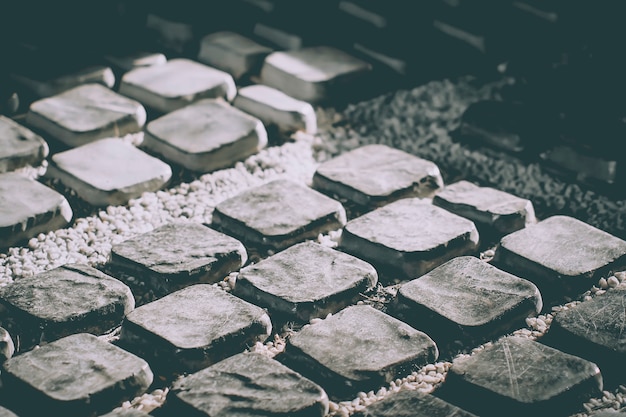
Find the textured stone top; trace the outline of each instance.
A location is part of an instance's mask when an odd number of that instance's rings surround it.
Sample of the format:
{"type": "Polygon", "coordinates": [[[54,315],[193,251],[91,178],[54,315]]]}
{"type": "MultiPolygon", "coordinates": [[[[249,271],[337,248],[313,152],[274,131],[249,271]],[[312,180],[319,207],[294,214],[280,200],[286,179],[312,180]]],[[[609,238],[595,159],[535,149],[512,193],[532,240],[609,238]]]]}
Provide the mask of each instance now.
{"type": "Polygon", "coordinates": [[[3,160],[16,157],[21,157],[32,154],[39,155],[41,160],[48,155],[48,145],[41,137],[25,127],[4,116],[0,115],[0,172],[4,166],[3,160]]]}
{"type": "Polygon", "coordinates": [[[275,109],[287,112],[294,112],[307,113],[311,107],[309,103],[296,99],[279,90],[265,85],[256,84],[244,87],[239,90],[238,95],[252,100],[262,102],[273,107],[275,109]]]}
{"type": "MultiPolygon", "coordinates": [[[[202,46],[207,45],[211,45],[225,49],[232,53],[244,56],[257,53],[271,53],[271,48],[264,46],[256,42],[251,39],[234,32],[222,31],[206,35],[202,40],[202,46]]],[[[200,52],[200,56],[202,56],[202,52],[200,52]]]]}

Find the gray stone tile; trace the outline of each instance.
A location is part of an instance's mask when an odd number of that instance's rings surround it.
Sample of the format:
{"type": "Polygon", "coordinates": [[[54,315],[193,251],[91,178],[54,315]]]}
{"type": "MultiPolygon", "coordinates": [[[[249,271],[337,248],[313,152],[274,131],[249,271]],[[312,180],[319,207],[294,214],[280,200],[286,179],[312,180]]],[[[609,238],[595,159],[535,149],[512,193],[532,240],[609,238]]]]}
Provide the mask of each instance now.
{"type": "Polygon", "coordinates": [[[33,132],[29,129],[0,114],[0,173],[14,170],[28,165],[37,166],[48,156],[49,150],[48,145],[43,138],[33,132]]]}
{"type": "Polygon", "coordinates": [[[122,325],[120,344],[129,350],[147,359],[155,369],[168,373],[181,371],[192,372],[199,370],[227,357],[240,352],[257,341],[265,341],[271,332],[272,326],[269,316],[264,310],[211,285],[205,284],[199,284],[190,286],[135,309],[126,318],[122,325]]]}
{"type": "Polygon", "coordinates": [[[205,369],[176,381],[168,398],[168,408],[172,415],[240,416],[257,416],[261,415],[274,416],[282,415],[295,416],[324,416],[328,413],[329,403],[327,394],[316,384],[274,360],[257,353],[241,353],[217,363],[205,369]]]}
{"type": "Polygon", "coordinates": [[[60,94],[66,91],[82,85],[100,85],[106,88],[112,88],[115,84],[115,75],[110,67],[97,65],[84,68],[71,73],[60,76],[56,78],[44,81],[37,80],[24,75],[14,74],[12,76],[16,81],[32,91],[39,97],[48,97],[60,94]]]}
{"type": "Polygon", "coordinates": [[[76,147],[103,138],[120,136],[141,131],[146,121],[146,111],[140,103],[115,92],[101,85],[95,84],[86,84],[74,88],[54,96],[42,99],[32,103],[26,116],[26,123],[65,144],[71,147],[76,147]]]}
{"type": "Polygon", "coordinates": [[[369,207],[382,206],[398,199],[412,197],[430,197],[444,185],[439,169],[436,164],[405,152],[385,145],[375,144],[360,147],[345,153],[321,164],[316,171],[313,180],[314,188],[339,196],[359,205],[369,207]]]}
{"type": "Polygon", "coordinates": [[[74,190],[78,196],[93,206],[122,205],[127,203],[130,199],[138,197],[144,192],[151,192],[159,190],[167,184],[171,178],[172,171],[169,165],[126,142],[118,138],[105,138],[53,155],[45,176],[60,180],[67,187],[74,190]]]}
{"type": "Polygon", "coordinates": [[[288,180],[275,180],[265,184],[245,191],[218,204],[214,210],[212,222],[215,227],[240,239],[246,244],[282,249],[307,239],[316,238],[319,234],[338,229],[345,225],[346,215],[343,206],[338,202],[304,185],[288,180]]]}
{"type": "Polygon", "coordinates": [[[166,63],[167,59],[164,54],[157,52],[144,52],[138,51],[138,52],[126,55],[120,56],[111,55],[105,56],[105,59],[114,66],[123,71],[129,71],[137,68],[146,67],[154,65],[161,65],[166,63]]]}
{"type": "Polygon", "coordinates": [[[432,395],[419,392],[420,391],[401,391],[387,397],[381,401],[368,406],[364,411],[352,414],[357,417],[476,417],[475,415],[463,410],[432,395]]]}
{"type": "Polygon", "coordinates": [[[267,309],[272,313],[307,322],[316,317],[324,317],[329,313],[334,313],[356,301],[362,293],[375,286],[377,282],[377,272],[371,265],[357,258],[313,242],[304,242],[291,247],[259,262],[242,269],[237,279],[234,293],[239,296],[267,309]]]}
{"type": "Polygon", "coordinates": [[[118,408],[106,414],[102,415],[98,417],[149,417],[150,415],[142,411],[135,409],[124,409],[118,408]]]}
{"type": "Polygon", "coordinates": [[[469,220],[432,205],[428,199],[406,198],[394,202],[352,220],[345,226],[339,244],[341,249],[373,264],[381,274],[380,268],[389,269],[388,275],[398,275],[404,278],[416,278],[428,272],[447,261],[457,256],[470,255],[477,251],[479,236],[474,224],[469,220]]]}
{"type": "Polygon", "coordinates": [[[242,160],[267,146],[267,133],[261,121],[220,100],[205,99],[194,103],[154,120],[147,125],[145,137],[142,146],[154,153],[162,155],[167,159],[193,171],[204,173],[231,166],[236,162],[242,160]]]}
{"type": "Polygon", "coordinates": [[[64,227],[71,221],[73,214],[71,207],[64,196],[36,181],[14,173],[0,174],[0,246],[5,248],[20,244],[26,240],[38,234],[64,227]]]}
{"type": "Polygon", "coordinates": [[[271,48],[260,44],[249,38],[234,32],[222,31],[206,35],[200,42],[200,48],[198,54],[198,61],[222,70],[232,75],[235,79],[239,79],[245,75],[258,74],[261,68],[264,59],[268,54],[272,52],[271,48]]]}
{"type": "Polygon", "coordinates": [[[98,335],[103,334],[120,325],[125,315],[132,311],[135,305],[131,291],[124,283],[89,266],[76,264],[69,264],[29,277],[21,278],[3,287],[0,293],[0,303],[4,309],[2,316],[3,325],[20,341],[20,350],[26,350],[41,342],[49,342],[68,335],[78,333],[92,333],[98,335]]]}

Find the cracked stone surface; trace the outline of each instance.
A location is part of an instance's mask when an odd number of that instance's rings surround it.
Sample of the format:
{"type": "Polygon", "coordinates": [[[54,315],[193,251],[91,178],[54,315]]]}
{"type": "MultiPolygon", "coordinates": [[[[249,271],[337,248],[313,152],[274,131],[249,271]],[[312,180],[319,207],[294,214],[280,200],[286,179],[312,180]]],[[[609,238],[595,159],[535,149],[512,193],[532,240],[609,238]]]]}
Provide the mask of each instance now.
{"type": "Polygon", "coordinates": [[[476,417],[475,415],[459,408],[438,398],[433,395],[422,393],[418,391],[400,391],[366,408],[364,411],[355,413],[354,416],[361,417],[476,417]]]}
{"type": "Polygon", "coordinates": [[[44,139],[27,128],[7,117],[0,115],[0,173],[14,170],[28,165],[37,166],[48,156],[49,150],[48,145],[44,139]]]}
{"type": "Polygon", "coordinates": [[[200,41],[200,49],[198,53],[198,60],[206,64],[227,72],[237,79],[247,75],[258,73],[265,57],[272,52],[272,49],[256,42],[249,38],[234,32],[224,31],[208,34],[200,41]]]}

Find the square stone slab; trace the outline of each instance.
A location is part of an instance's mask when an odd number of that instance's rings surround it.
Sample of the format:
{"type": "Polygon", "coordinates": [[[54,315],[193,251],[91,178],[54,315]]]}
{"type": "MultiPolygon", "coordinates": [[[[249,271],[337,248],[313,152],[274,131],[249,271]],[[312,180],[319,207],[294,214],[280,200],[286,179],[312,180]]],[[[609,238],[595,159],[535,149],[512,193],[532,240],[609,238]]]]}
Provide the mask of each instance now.
{"type": "Polygon", "coordinates": [[[413,391],[400,391],[394,394],[388,396],[382,400],[371,405],[361,412],[358,412],[352,415],[358,417],[478,417],[473,414],[459,408],[432,395],[423,393],[417,390],[413,391]]]}
{"type": "Polygon", "coordinates": [[[272,325],[269,317],[264,310],[211,285],[205,284],[199,284],[190,286],[137,308],[127,315],[122,325],[120,340],[122,346],[148,360],[154,368],[170,372],[180,371],[191,372],[197,371],[229,356],[241,352],[258,341],[262,342],[271,334],[272,325]]]}
{"type": "Polygon", "coordinates": [[[219,69],[231,74],[235,79],[239,79],[245,75],[256,74],[260,71],[264,58],[273,50],[250,39],[235,32],[223,31],[209,34],[202,38],[198,55],[198,61],[219,69]]]}
{"type": "Polygon", "coordinates": [[[144,393],[153,381],[153,374],[147,363],[142,359],[112,344],[86,332],[66,337],[10,359],[2,366],[3,387],[8,400],[16,405],[15,409],[21,416],[21,409],[40,415],[86,416],[108,411],[119,405],[125,400],[144,393]]]}
{"type": "Polygon", "coordinates": [[[65,185],[75,191],[79,197],[94,206],[121,205],[127,203],[130,199],[138,197],[144,192],[151,192],[159,190],[167,184],[173,174],[169,165],[158,159],[149,155],[130,144],[118,138],[105,138],[53,155],[46,176],[60,180],[65,185]]]}
{"type": "Polygon", "coordinates": [[[437,346],[428,335],[411,327],[407,324],[367,305],[349,307],[332,316],[313,325],[306,326],[289,338],[286,351],[277,358],[290,367],[322,385],[330,395],[339,398],[352,398],[359,391],[367,392],[386,384],[428,363],[434,362],[438,356],[437,346]]]}
{"type": "Polygon", "coordinates": [[[167,59],[164,54],[157,52],[150,52],[139,51],[126,55],[111,55],[105,56],[105,59],[117,68],[123,71],[129,71],[136,68],[146,67],[154,65],[161,65],[166,63],[167,59]]]}
{"type": "Polygon", "coordinates": [[[333,97],[337,97],[350,88],[364,87],[361,82],[371,70],[371,65],[339,50],[326,46],[317,46],[288,51],[273,52],[266,57],[261,72],[261,79],[262,83],[278,89],[297,99],[313,103],[325,101],[333,97]]]}
{"type": "Polygon", "coordinates": [[[310,134],[315,134],[317,131],[317,121],[315,111],[309,103],[295,99],[274,88],[267,86],[258,84],[244,87],[239,89],[238,94],[234,101],[234,106],[262,120],[265,125],[272,125],[277,127],[279,131],[287,133],[301,130],[310,134]]]}
{"type": "Polygon", "coordinates": [[[393,311],[399,318],[413,326],[426,332],[434,339],[442,352],[449,346],[466,347],[474,346],[494,337],[525,327],[525,318],[538,315],[542,307],[542,300],[538,288],[529,281],[522,279],[500,270],[475,257],[461,256],[449,261],[421,277],[403,284],[398,291],[393,311]]]}
{"type": "Polygon", "coordinates": [[[106,88],[113,88],[115,84],[115,75],[110,67],[97,65],[86,67],[70,73],[52,79],[40,80],[19,74],[13,74],[12,78],[32,91],[39,97],[50,97],[64,92],[82,85],[100,85],[106,88]]]}
{"type": "Polygon", "coordinates": [[[382,206],[398,199],[410,197],[430,197],[439,189],[443,187],[443,179],[436,164],[405,152],[385,145],[374,144],[360,147],[336,157],[321,164],[317,169],[313,178],[313,187],[327,193],[337,195],[359,205],[367,207],[375,207],[382,206]]]}
{"type": "Polygon", "coordinates": [[[0,173],[14,170],[28,165],[37,166],[48,156],[49,149],[47,144],[44,139],[27,128],[0,114],[0,173]]]}
{"type": "Polygon", "coordinates": [[[489,187],[480,187],[468,181],[460,181],[453,184],[448,185],[433,197],[433,204],[473,221],[480,228],[502,235],[508,234],[523,228],[529,224],[533,224],[537,222],[532,201],[489,187]]]}
{"type": "Polygon", "coordinates": [[[65,197],[54,190],[38,182],[15,173],[0,174],[0,247],[6,248],[19,244],[36,235],[64,227],[72,220],[73,212],[65,197]]]}
{"type": "Polygon", "coordinates": [[[259,151],[267,145],[267,133],[261,121],[222,101],[206,99],[167,114],[149,123],[146,128],[146,132],[142,146],[155,153],[162,155],[167,159],[193,171],[204,173],[227,167],[259,151]]]}
{"type": "Polygon", "coordinates": [[[328,396],[322,388],[273,359],[257,353],[240,353],[215,364],[207,368],[178,380],[173,385],[168,400],[168,409],[171,415],[235,416],[324,416],[328,413],[329,403],[328,396]]]}
{"type": "Polygon", "coordinates": [[[200,283],[213,283],[223,279],[231,272],[239,270],[247,261],[247,253],[242,243],[231,237],[211,229],[203,224],[189,222],[167,224],[113,246],[111,252],[110,264],[113,271],[119,270],[136,278],[157,296],[162,296],[189,285],[200,283]]]}
{"type": "Polygon", "coordinates": [[[259,262],[242,269],[237,279],[234,293],[239,296],[274,313],[306,322],[316,317],[324,317],[329,313],[334,313],[356,301],[360,294],[375,286],[378,280],[376,270],[369,264],[357,258],[313,242],[304,242],[293,246],[259,262]]]}
{"type": "Polygon", "coordinates": [[[399,274],[407,278],[417,278],[456,256],[469,255],[477,250],[479,235],[473,222],[431,204],[429,200],[417,198],[406,198],[394,202],[352,220],[345,226],[339,244],[340,249],[388,270],[394,274],[399,274]]]}
{"type": "Polygon", "coordinates": [[[481,416],[496,416],[509,415],[522,417],[534,415],[567,416],[581,409],[584,402],[593,397],[600,395],[603,387],[602,377],[598,368],[594,363],[562,352],[526,338],[512,336],[503,338],[492,345],[469,356],[465,355],[455,359],[441,390],[435,392],[449,401],[481,416]]]}
{"type": "Polygon", "coordinates": [[[545,300],[561,300],[565,297],[575,296],[587,290],[596,283],[600,276],[612,267],[623,263],[626,259],[626,241],[623,240],[574,218],[565,216],[553,216],[502,238],[494,262],[500,267],[522,278],[529,279],[538,286],[545,300]]]}
{"type": "Polygon", "coordinates": [[[283,249],[295,243],[316,237],[320,234],[343,227],[346,222],[346,214],[342,204],[306,186],[289,180],[276,180],[245,191],[218,204],[215,208],[212,221],[214,226],[252,245],[267,246],[277,249],[283,249]]]}
{"type": "Polygon", "coordinates": [[[5,310],[0,316],[3,323],[14,337],[19,338],[21,350],[26,350],[41,342],[52,341],[71,334],[83,333],[103,334],[120,325],[125,315],[134,309],[135,303],[131,291],[124,283],[89,266],[76,264],[69,264],[29,277],[21,278],[7,285],[0,290],[0,304],[5,310]]]}
{"type": "Polygon", "coordinates": [[[123,76],[120,85],[120,93],[137,100],[145,105],[162,113],[170,112],[204,98],[224,98],[229,101],[233,100],[236,94],[236,86],[231,75],[222,71],[188,59],[179,58],[170,60],[166,64],[134,69],[123,76]]]}
{"type": "Polygon", "coordinates": [[[36,101],[32,103],[26,116],[26,123],[31,126],[42,131],[70,147],[76,147],[105,137],[120,137],[127,134],[141,131],[146,121],[146,111],[140,103],[115,92],[101,85],[95,84],[86,84],[74,88],[57,95],[36,101]]]}

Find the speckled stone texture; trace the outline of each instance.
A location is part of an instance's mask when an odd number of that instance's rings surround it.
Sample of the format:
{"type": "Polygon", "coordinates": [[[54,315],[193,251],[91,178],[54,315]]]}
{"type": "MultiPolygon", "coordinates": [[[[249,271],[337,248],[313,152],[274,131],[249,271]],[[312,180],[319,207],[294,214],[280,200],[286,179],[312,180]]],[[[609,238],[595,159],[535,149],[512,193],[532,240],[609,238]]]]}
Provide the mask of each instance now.
{"type": "Polygon", "coordinates": [[[476,417],[475,415],[461,409],[434,396],[416,391],[401,391],[387,397],[387,398],[368,407],[364,411],[353,414],[356,417],[476,417]]]}
{"type": "Polygon", "coordinates": [[[237,295],[267,309],[272,313],[307,322],[316,317],[324,317],[329,313],[334,313],[356,301],[362,293],[375,286],[377,282],[377,271],[369,264],[352,256],[313,242],[304,242],[291,247],[258,263],[245,267],[238,276],[234,292],[237,295]]]}
{"type": "Polygon", "coordinates": [[[90,334],[82,333],[69,336],[12,358],[3,365],[3,387],[11,409],[15,409],[18,415],[29,415],[45,413],[47,415],[89,416],[108,411],[119,405],[125,400],[144,393],[153,381],[152,370],[144,360],[90,334]]]}
{"type": "Polygon", "coordinates": [[[274,360],[256,353],[241,353],[193,374],[176,381],[168,398],[168,408],[172,415],[185,415],[223,417],[231,416],[250,417],[262,415],[275,416],[325,416],[328,412],[328,396],[321,387],[274,360]]]}
{"type": "Polygon", "coordinates": [[[510,336],[501,339],[492,345],[470,356],[463,356],[455,359],[441,390],[434,392],[439,396],[481,416],[494,416],[511,415],[517,417],[535,415],[567,416],[580,410],[585,401],[599,394],[603,388],[602,377],[598,368],[594,363],[562,352],[526,338],[510,336]]]}
{"type": "Polygon", "coordinates": [[[206,64],[222,70],[230,74],[236,79],[238,79],[246,75],[257,74],[260,70],[264,59],[268,54],[272,52],[271,48],[260,44],[249,38],[234,32],[224,31],[206,35],[200,42],[200,48],[198,54],[198,60],[206,64]]]}
{"type": "Polygon", "coordinates": [[[434,362],[438,356],[438,348],[429,336],[390,316],[367,305],[348,307],[336,314],[316,324],[307,326],[289,338],[286,352],[276,358],[288,366],[319,383],[332,398],[344,399],[351,398],[359,391],[367,392],[377,388],[428,363],[434,362]]]}
{"type": "Polygon", "coordinates": [[[103,334],[120,325],[125,315],[133,310],[135,303],[131,291],[124,283],[89,266],[76,264],[69,264],[29,277],[23,277],[0,289],[0,304],[5,310],[0,316],[3,324],[15,338],[19,338],[21,352],[29,349],[41,342],[48,342],[71,334],[86,332],[98,335],[103,334]]]}
{"type": "Polygon", "coordinates": [[[29,129],[4,116],[0,115],[0,173],[14,170],[29,165],[34,166],[38,166],[48,155],[49,150],[48,145],[42,137],[36,134],[29,129]]]}
{"type": "Polygon", "coordinates": [[[338,229],[346,224],[346,214],[342,204],[306,186],[289,180],[275,180],[265,184],[245,191],[218,204],[215,208],[212,221],[214,227],[238,238],[245,244],[282,249],[307,239],[316,238],[319,234],[338,229]]]}
{"type": "Polygon", "coordinates": [[[406,278],[417,278],[456,256],[472,254],[477,250],[479,235],[473,222],[432,205],[428,199],[406,198],[389,204],[350,221],[345,227],[338,246],[346,252],[372,263],[381,274],[379,267],[391,270],[387,275],[399,275],[406,278]]]}
{"type": "Polygon", "coordinates": [[[257,341],[265,341],[271,332],[272,326],[270,319],[264,310],[208,284],[197,284],[183,289],[157,300],[137,308],[126,317],[123,323],[120,338],[121,346],[147,359],[154,369],[168,373],[174,371],[182,371],[191,372],[199,370],[227,357],[240,352],[257,341]]]}
{"type": "Polygon", "coordinates": [[[405,152],[385,145],[375,144],[360,147],[345,153],[321,164],[316,171],[313,180],[313,187],[330,194],[334,194],[362,206],[371,207],[378,207],[402,198],[413,197],[432,197],[435,192],[443,187],[443,180],[436,164],[405,152]]]}

